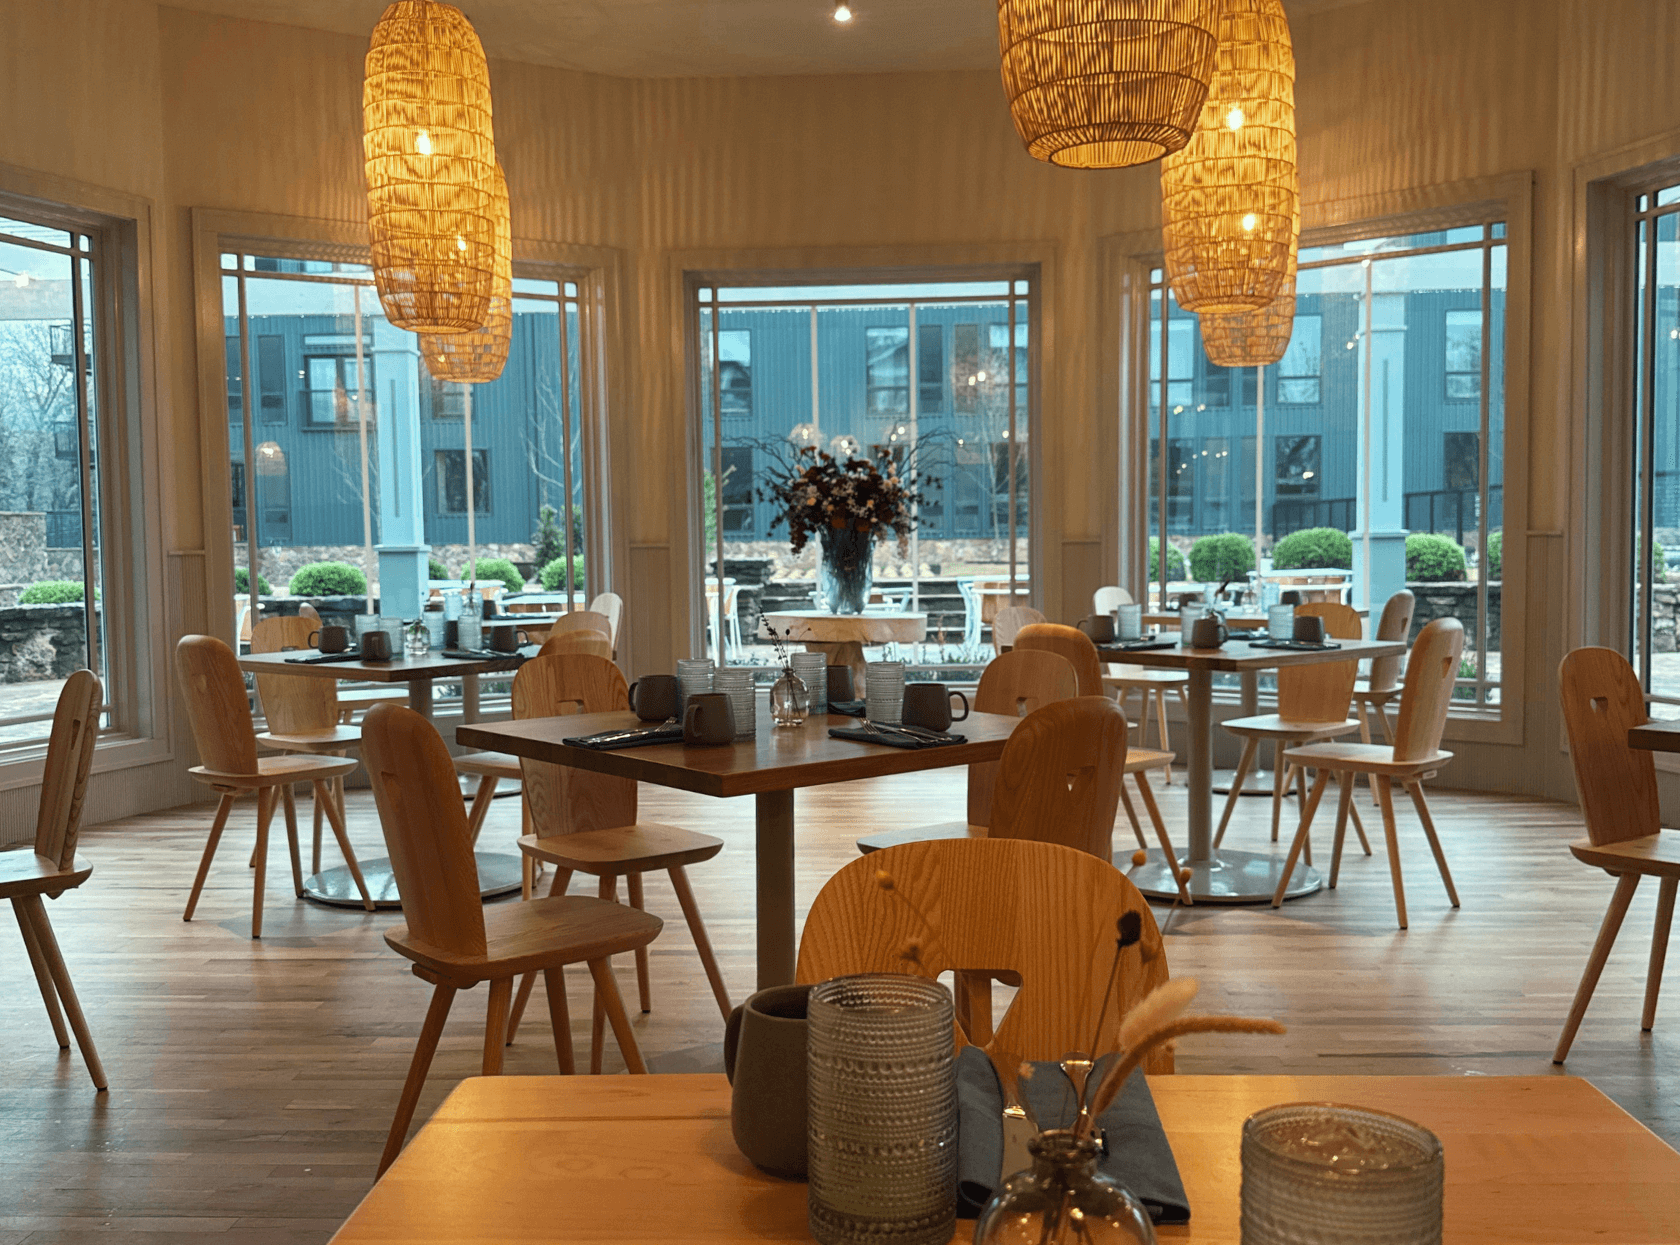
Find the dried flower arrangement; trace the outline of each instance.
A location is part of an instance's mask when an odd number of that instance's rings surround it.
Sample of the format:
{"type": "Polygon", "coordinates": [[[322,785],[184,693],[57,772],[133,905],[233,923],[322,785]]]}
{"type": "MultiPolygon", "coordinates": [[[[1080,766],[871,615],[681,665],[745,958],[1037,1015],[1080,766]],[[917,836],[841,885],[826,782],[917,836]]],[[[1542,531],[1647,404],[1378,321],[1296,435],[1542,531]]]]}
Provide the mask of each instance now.
{"type": "Polygon", "coordinates": [[[913,509],[928,500],[918,486],[934,482],[923,476],[913,481],[899,475],[899,464],[885,448],[878,451],[874,461],[850,456],[843,461],[817,448],[802,448],[795,453],[792,461],[760,491],[760,499],[775,502],[781,509],[775,521],[787,523],[793,553],[800,553],[813,535],[819,535],[825,528],[850,529],[882,540],[889,531],[896,537],[901,554],[908,552],[908,538],[914,526],[913,509]]]}

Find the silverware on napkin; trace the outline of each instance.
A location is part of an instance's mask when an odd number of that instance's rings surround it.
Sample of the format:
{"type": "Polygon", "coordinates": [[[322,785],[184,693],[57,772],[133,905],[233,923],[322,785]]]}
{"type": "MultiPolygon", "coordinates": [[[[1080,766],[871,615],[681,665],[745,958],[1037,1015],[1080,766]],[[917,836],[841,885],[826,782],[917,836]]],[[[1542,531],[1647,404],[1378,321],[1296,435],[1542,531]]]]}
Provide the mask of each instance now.
{"type": "Polygon", "coordinates": [[[1018,1080],[1021,1057],[1010,1052],[992,1050],[988,1053],[998,1077],[1002,1094],[1001,1118],[1003,1147],[1000,1168],[1000,1180],[1033,1166],[1028,1144],[1039,1131],[1031,1110],[1021,1095],[1018,1080]]]}

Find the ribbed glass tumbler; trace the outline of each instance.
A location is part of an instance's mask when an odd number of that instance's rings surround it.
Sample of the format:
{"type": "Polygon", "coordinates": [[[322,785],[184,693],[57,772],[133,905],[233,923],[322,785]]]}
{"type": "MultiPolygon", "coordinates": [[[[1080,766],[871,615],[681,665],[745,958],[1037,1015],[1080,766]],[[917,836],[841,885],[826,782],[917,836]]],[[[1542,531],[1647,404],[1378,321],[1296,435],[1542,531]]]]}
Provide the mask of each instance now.
{"type": "Polygon", "coordinates": [[[941,984],[909,975],[869,974],[831,979],[812,988],[808,1005],[808,1066],[809,1232],[822,1245],[946,1245],[954,1231],[957,1118],[951,996],[941,984]]]}
{"type": "Polygon", "coordinates": [[[1324,1103],[1296,1103],[1267,1108],[1244,1121],[1241,1148],[1241,1242],[1246,1245],[1438,1245],[1442,1238],[1443,1154],[1439,1140],[1426,1129],[1402,1118],[1358,1107],[1324,1103]]]}

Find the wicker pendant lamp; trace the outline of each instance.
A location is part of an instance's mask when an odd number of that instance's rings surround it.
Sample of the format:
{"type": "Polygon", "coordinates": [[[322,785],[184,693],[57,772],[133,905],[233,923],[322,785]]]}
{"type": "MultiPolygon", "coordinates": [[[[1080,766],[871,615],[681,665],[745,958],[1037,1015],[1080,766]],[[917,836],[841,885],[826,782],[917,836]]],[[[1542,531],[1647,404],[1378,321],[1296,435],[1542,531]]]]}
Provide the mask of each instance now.
{"type": "Polygon", "coordinates": [[[1017,131],[1031,156],[1054,164],[1076,168],[1117,168],[1146,163],[1184,146],[1194,132],[1216,64],[1218,25],[1226,0],[997,0],[1003,83],[1017,131]]]}
{"type": "Polygon", "coordinates": [[[450,335],[421,335],[420,350],[431,377],[444,382],[483,383],[497,380],[504,369],[510,350],[512,322],[511,305],[511,231],[509,195],[500,163],[495,164],[492,186],[492,209],[495,221],[493,290],[485,325],[478,330],[450,335]]]}
{"type": "Polygon", "coordinates": [[[1268,306],[1252,311],[1228,314],[1201,314],[1200,325],[1205,350],[1210,362],[1217,366],[1232,368],[1266,366],[1278,362],[1286,351],[1292,335],[1296,300],[1296,276],[1292,265],[1278,296],[1268,306]]]}
{"type": "Polygon", "coordinates": [[[495,156],[487,62],[475,31],[459,9],[430,0],[398,0],[386,9],[371,36],[364,77],[364,155],[369,204],[369,229],[376,286],[388,320],[395,326],[420,333],[460,333],[482,328],[488,315],[493,285],[495,223],[491,204],[495,156]]]}
{"type": "Polygon", "coordinates": [[[1184,148],[1162,161],[1163,225],[1167,276],[1179,304],[1187,310],[1222,314],[1263,308],[1274,301],[1292,257],[1299,197],[1293,93],[1294,65],[1288,24],[1281,0],[1229,0],[1221,23],[1218,63],[1196,133],[1184,148]]]}

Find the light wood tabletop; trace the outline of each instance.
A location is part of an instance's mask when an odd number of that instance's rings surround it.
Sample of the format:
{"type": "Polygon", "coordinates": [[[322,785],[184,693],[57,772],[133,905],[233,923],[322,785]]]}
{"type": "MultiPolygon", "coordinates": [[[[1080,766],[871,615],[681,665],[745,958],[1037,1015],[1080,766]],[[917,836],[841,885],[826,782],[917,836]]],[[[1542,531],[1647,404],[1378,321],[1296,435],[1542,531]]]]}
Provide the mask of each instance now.
{"type": "Polygon", "coordinates": [[[1629,729],[1627,739],[1630,747],[1662,752],[1680,752],[1680,720],[1649,721],[1629,729]]]}
{"type": "MultiPolygon", "coordinates": [[[[726,1079],[717,1074],[626,1078],[508,1077],[463,1080],[333,1238],[336,1245],[507,1245],[558,1239],[607,1242],[808,1242],[805,1184],[777,1179],[753,1169],[732,1144],[726,1079]]],[[[1241,1123],[1257,1109],[1288,1101],[1337,1101],[1394,1112],[1433,1130],[1445,1152],[1444,1241],[1497,1245],[1672,1242],[1680,1237],[1680,1156],[1585,1080],[1570,1077],[1182,1076],[1151,1077],[1151,1087],[1193,1211],[1191,1225],[1157,1229],[1163,1241],[1238,1242],[1241,1123]]],[[[960,1220],[953,1240],[967,1241],[973,1225],[960,1220]]]]}
{"type": "Polygon", "coordinates": [[[468,721],[477,716],[477,675],[518,669],[521,659],[516,653],[504,658],[451,658],[434,651],[421,658],[396,655],[387,661],[364,661],[352,658],[344,661],[308,663],[292,659],[320,655],[313,650],[245,654],[238,659],[241,670],[257,674],[283,674],[309,677],[387,683],[408,683],[410,692],[410,707],[430,718],[432,711],[432,682],[438,678],[463,678],[464,714],[468,721]]]}
{"type": "Polygon", "coordinates": [[[456,738],[463,746],[505,753],[720,798],[753,794],[756,801],[756,843],[758,988],[793,982],[795,955],[794,879],[794,789],[997,760],[1020,718],[975,712],[951,729],[967,741],[959,745],[909,750],[829,737],[830,726],[856,727],[859,720],[838,715],[812,717],[799,728],[774,728],[762,713],[754,737],[723,746],[691,747],[677,743],[604,752],[565,744],[564,739],[638,726],[633,712],[616,712],[460,726],[456,738]]]}

